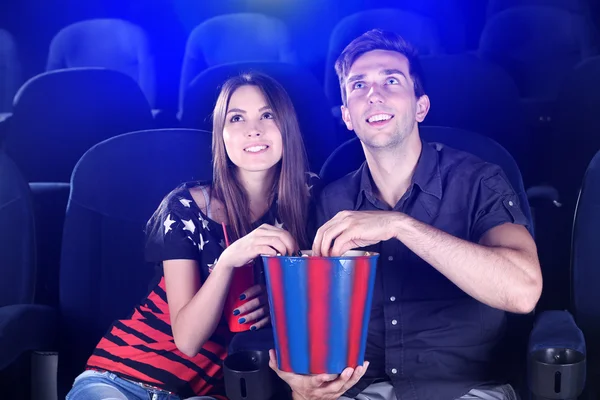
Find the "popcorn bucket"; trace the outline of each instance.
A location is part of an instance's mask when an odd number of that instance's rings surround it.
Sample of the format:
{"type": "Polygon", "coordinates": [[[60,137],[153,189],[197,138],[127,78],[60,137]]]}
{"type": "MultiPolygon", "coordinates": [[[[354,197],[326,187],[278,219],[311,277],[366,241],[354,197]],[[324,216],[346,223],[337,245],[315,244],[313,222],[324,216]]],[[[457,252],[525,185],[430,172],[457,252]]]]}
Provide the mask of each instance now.
{"type": "Polygon", "coordinates": [[[263,256],[263,259],[278,366],[280,370],[300,374],[340,373],[347,367],[356,367],[363,364],[367,337],[378,254],[359,251],[350,251],[339,257],[312,257],[310,251],[303,251],[303,257],[283,256],[263,256]]]}

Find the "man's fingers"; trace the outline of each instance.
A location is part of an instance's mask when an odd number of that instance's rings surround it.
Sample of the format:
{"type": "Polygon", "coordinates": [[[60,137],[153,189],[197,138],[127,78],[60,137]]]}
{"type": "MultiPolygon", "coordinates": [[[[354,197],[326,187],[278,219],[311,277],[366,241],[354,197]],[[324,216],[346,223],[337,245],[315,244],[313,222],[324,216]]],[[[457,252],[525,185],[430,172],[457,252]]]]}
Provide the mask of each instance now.
{"type": "Polygon", "coordinates": [[[341,221],[333,225],[332,225],[324,232],[323,236],[323,240],[321,244],[321,252],[323,256],[331,256],[331,248],[335,241],[337,241],[338,236],[342,234],[347,228],[348,230],[347,222],[341,221]]]}
{"type": "Polygon", "coordinates": [[[324,388],[327,392],[338,393],[344,393],[340,391],[352,377],[356,370],[352,368],[347,368],[334,380],[328,382],[324,388]]]}
{"type": "Polygon", "coordinates": [[[280,375],[285,373],[284,372],[279,370],[278,365],[277,367],[276,355],[275,350],[271,349],[269,351],[269,365],[273,371],[274,370],[282,379],[284,378],[280,375]]]}
{"type": "Polygon", "coordinates": [[[349,228],[336,237],[333,246],[331,250],[331,257],[338,257],[342,255],[348,251],[353,249],[357,247],[355,242],[353,240],[354,233],[352,228],[349,228]]]}
{"type": "Polygon", "coordinates": [[[341,390],[343,394],[344,393],[351,388],[363,377],[367,370],[369,365],[369,361],[365,361],[362,366],[357,367],[351,377],[343,386],[341,390]]]}
{"type": "Polygon", "coordinates": [[[323,234],[323,230],[327,229],[328,222],[319,228],[315,236],[313,243],[312,250],[313,256],[321,256],[321,246],[323,234]]]}
{"type": "Polygon", "coordinates": [[[270,349],[272,350],[269,350],[269,366],[276,372],[279,377],[288,383],[289,383],[290,378],[291,378],[295,375],[293,374],[288,372],[282,371],[278,368],[276,356],[276,353],[274,349],[270,349]]]}
{"type": "Polygon", "coordinates": [[[331,219],[325,223],[318,229],[313,242],[312,250],[314,256],[324,256],[327,254],[322,254],[324,235],[329,229],[337,223],[340,218],[340,212],[331,219]]]}
{"type": "Polygon", "coordinates": [[[317,388],[326,383],[329,382],[335,381],[338,377],[338,375],[334,374],[319,374],[310,377],[311,381],[311,387],[316,388],[317,388]]]}

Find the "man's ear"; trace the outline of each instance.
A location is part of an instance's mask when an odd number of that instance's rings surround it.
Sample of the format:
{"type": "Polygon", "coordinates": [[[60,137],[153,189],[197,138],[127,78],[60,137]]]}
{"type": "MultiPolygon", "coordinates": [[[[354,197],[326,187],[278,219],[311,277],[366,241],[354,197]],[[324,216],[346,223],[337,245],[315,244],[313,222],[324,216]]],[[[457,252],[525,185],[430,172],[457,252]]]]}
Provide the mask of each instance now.
{"type": "Polygon", "coordinates": [[[353,130],[353,127],[348,108],[346,106],[342,105],[341,108],[341,112],[342,118],[348,130],[353,130]]]}
{"type": "Polygon", "coordinates": [[[430,100],[428,96],[427,95],[423,95],[417,100],[416,121],[419,123],[423,122],[429,111],[430,107],[430,100]]]}

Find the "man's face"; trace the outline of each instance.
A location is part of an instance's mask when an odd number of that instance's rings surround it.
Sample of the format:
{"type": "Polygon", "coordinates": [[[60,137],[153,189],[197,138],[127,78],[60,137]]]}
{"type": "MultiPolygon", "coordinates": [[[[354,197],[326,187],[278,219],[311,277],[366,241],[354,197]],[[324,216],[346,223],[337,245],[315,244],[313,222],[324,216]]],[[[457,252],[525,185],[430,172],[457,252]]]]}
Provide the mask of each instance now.
{"type": "Polygon", "coordinates": [[[373,50],[362,55],[352,65],[345,83],[347,98],[346,106],[342,106],[342,116],[348,130],[354,130],[358,137],[367,147],[380,149],[395,147],[411,134],[417,131],[417,123],[423,121],[429,109],[429,100],[427,96],[423,96],[418,100],[415,95],[414,84],[409,72],[409,62],[405,56],[395,51],[379,50],[373,50]]]}

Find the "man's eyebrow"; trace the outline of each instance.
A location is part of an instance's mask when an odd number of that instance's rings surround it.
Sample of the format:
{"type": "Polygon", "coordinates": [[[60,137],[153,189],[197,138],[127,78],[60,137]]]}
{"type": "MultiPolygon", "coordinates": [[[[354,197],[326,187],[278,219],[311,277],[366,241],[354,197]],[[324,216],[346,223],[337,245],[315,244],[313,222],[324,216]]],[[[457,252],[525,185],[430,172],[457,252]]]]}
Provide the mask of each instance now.
{"type": "Polygon", "coordinates": [[[358,75],[354,75],[349,77],[347,81],[347,83],[349,83],[361,80],[365,78],[365,74],[360,74],[358,75]]]}
{"type": "Polygon", "coordinates": [[[407,79],[406,74],[402,71],[398,69],[385,69],[380,72],[380,75],[400,75],[407,79]]]}

